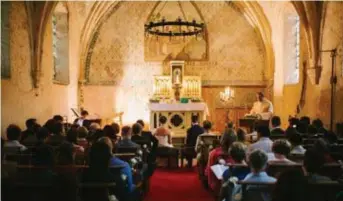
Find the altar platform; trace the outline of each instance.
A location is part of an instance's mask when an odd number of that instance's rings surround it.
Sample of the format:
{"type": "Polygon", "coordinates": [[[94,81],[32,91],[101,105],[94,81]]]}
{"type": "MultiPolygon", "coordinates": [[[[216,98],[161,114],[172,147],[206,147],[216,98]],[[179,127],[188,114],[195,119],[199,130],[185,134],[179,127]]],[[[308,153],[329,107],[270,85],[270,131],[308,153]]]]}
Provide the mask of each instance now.
{"type": "Polygon", "coordinates": [[[150,129],[153,130],[160,126],[159,119],[161,116],[165,116],[167,119],[167,124],[168,128],[172,131],[172,137],[174,138],[181,137],[185,137],[187,129],[191,126],[191,118],[194,114],[199,117],[199,123],[206,119],[206,115],[208,115],[208,111],[207,104],[203,102],[195,103],[181,103],[177,102],[175,103],[149,103],[150,115],[150,129]]]}

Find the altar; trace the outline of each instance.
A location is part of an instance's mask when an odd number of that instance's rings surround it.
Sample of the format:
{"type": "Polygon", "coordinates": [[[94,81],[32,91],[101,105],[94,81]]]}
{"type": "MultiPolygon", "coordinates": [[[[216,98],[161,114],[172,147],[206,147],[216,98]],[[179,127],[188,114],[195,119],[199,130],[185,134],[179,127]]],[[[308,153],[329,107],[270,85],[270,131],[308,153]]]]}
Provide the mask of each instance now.
{"type": "Polygon", "coordinates": [[[151,97],[149,106],[150,114],[150,129],[153,130],[159,127],[159,118],[164,115],[167,119],[167,126],[172,132],[172,137],[185,137],[187,129],[191,126],[191,120],[192,116],[198,116],[199,123],[206,119],[206,115],[208,115],[208,111],[206,103],[203,102],[201,96],[201,78],[198,76],[184,76],[184,61],[170,61],[170,75],[158,75],[154,76],[153,93],[153,97],[151,97]]]}
{"type": "Polygon", "coordinates": [[[153,130],[160,126],[159,123],[159,118],[164,115],[167,119],[167,124],[168,128],[172,131],[172,137],[185,137],[187,129],[191,126],[191,119],[193,115],[198,116],[200,122],[206,119],[206,115],[208,115],[208,109],[206,103],[201,102],[197,103],[174,103],[150,103],[149,107],[150,111],[150,128],[153,130]]]}

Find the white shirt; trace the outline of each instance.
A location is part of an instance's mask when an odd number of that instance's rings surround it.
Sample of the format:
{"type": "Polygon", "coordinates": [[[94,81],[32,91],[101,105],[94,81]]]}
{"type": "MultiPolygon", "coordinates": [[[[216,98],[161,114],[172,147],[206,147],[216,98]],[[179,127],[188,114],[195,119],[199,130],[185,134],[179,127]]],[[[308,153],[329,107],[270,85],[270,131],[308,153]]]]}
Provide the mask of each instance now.
{"type": "Polygon", "coordinates": [[[4,147],[19,147],[20,149],[20,151],[24,151],[28,149],[24,146],[25,145],[20,144],[20,142],[16,140],[12,140],[14,141],[7,141],[4,145],[4,147]]]}
{"type": "Polygon", "coordinates": [[[77,122],[77,123],[81,128],[83,126],[83,122],[84,120],[85,119],[79,118],[77,122]]]}
{"type": "Polygon", "coordinates": [[[300,145],[297,146],[292,149],[291,154],[295,154],[304,155],[306,151],[306,149],[305,149],[300,145]]]}
{"type": "Polygon", "coordinates": [[[250,153],[255,150],[258,149],[260,149],[266,152],[267,153],[271,153],[272,151],[272,149],[273,141],[266,137],[262,137],[255,143],[250,145],[249,149],[249,153],[250,153]]]}
{"type": "Polygon", "coordinates": [[[269,119],[273,113],[273,104],[267,99],[265,98],[264,97],[262,101],[258,101],[254,102],[253,107],[250,112],[250,114],[258,114],[262,116],[262,119],[269,119]]]}

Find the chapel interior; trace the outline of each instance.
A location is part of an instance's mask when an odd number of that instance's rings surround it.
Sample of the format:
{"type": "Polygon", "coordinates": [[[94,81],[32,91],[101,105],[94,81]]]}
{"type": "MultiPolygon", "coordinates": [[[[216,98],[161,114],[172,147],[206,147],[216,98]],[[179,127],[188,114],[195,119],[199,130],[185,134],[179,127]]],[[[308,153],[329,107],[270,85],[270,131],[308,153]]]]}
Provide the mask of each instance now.
{"type": "Polygon", "coordinates": [[[338,201],[343,199],[343,1],[1,1],[1,200],[8,201],[24,200],[115,201],[284,201],[338,201]]]}

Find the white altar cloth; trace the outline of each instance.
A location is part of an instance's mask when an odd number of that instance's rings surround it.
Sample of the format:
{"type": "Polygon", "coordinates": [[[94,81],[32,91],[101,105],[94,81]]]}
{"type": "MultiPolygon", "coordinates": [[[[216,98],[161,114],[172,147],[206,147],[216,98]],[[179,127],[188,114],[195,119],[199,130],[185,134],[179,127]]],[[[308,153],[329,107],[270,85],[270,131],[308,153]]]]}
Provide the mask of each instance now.
{"type": "Polygon", "coordinates": [[[150,111],[203,111],[205,115],[207,115],[209,114],[207,104],[202,102],[198,103],[150,103],[149,107],[150,111]]]}

